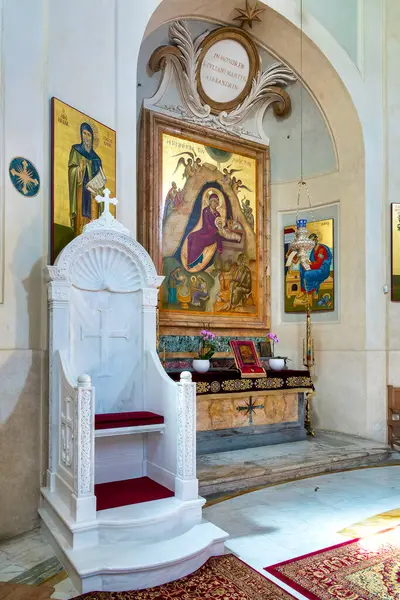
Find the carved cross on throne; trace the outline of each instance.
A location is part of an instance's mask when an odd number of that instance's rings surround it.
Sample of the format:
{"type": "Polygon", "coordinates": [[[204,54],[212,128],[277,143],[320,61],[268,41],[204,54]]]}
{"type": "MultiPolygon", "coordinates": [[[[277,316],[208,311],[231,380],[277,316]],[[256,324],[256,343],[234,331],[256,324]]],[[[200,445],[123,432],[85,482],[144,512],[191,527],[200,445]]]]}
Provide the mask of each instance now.
{"type": "Polygon", "coordinates": [[[113,375],[109,371],[109,359],[110,353],[109,344],[109,340],[113,338],[125,338],[128,342],[129,338],[130,328],[128,327],[123,330],[110,330],[108,325],[109,321],[109,314],[113,309],[96,309],[100,314],[100,328],[97,330],[88,330],[81,327],[81,339],[83,340],[89,338],[100,338],[100,373],[96,376],[101,377],[110,377],[113,375]]]}
{"type": "Polygon", "coordinates": [[[71,397],[65,397],[63,403],[61,413],[61,461],[66,467],[70,467],[72,463],[73,453],[73,420],[71,402],[72,404],[71,397]]]}

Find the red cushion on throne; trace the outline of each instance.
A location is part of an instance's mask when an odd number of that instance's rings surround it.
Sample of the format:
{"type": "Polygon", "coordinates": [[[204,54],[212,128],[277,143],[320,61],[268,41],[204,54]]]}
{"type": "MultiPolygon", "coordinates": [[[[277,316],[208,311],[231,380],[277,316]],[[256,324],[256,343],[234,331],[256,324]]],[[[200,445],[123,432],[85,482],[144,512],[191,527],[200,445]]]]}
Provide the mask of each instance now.
{"type": "Polygon", "coordinates": [[[126,427],[160,424],[164,423],[164,417],[154,413],[146,411],[138,411],[134,412],[125,412],[119,413],[97,414],[95,416],[95,430],[106,429],[110,429],[126,427]]]}

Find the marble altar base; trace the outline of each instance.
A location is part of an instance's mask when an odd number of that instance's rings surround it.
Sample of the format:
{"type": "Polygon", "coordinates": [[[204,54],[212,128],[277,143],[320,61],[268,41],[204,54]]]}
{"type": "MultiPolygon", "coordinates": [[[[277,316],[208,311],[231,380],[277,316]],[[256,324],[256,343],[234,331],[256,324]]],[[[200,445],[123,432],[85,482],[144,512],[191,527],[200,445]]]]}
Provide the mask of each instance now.
{"type": "Polygon", "coordinates": [[[197,397],[197,455],[215,452],[221,452],[304,440],[307,434],[304,425],[304,414],[305,394],[301,392],[252,392],[251,396],[247,393],[238,393],[231,395],[206,395],[197,397]],[[249,407],[254,406],[254,412],[249,412],[249,407]]]}
{"type": "MultiPolygon", "coordinates": [[[[242,449],[305,440],[307,433],[305,427],[305,407],[307,400],[307,394],[312,394],[314,390],[309,371],[303,370],[296,371],[287,369],[277,372],[268,370],[263,378],[241,377],[239,370],[220,369],[216,368],[204,374],[192,373],[193,380],[196,384],[196,411],[197,455],[242,449]]],[[[175,370],[167,370],[172,379],[177,380],[178,374],[175,370]]]]}

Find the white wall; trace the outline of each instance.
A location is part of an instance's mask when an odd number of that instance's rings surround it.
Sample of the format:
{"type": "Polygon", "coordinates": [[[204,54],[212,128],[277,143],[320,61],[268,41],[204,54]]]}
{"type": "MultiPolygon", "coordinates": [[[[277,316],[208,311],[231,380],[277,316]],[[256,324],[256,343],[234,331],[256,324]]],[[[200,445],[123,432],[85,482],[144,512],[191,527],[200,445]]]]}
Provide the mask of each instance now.
{"type": "Polygon", "coordinates": [[[362,6],[363,0],[332,0],[303,0],[304,10],[310,13],[326,28],[349,55],[354,62],[358,65],[358,34],[359,18],[361,18],[362,6]]]}
{"type": "Polygon", "coordinates": [[[36,520],[33,507],[37,504],[40,465],[41,371],[42,353],[40,349],[41,308],[41,274],[43,251],[43,236],[48,224],[43,221],[43,204],[47,193],[46,182],[42,180],[41,190],[35,198],[25,198],[13,188],[8,173],[9,162],[15,156],[25,156],[35,164],[42,176],[49,157],[44,157],[45,108],[43,98],[45,74],[43,57],[45,50],[45,13],[43,3],[21,0],[17,9],[14,2],[6,1],[2,3],[3,30],[2,51],[2,86],[4,129],[1,144],[4,149],[2,200],[5,219],[1,234],[4,245],[4,302],[0,307],[0,488],[2,492],[0,523],[0,536],[31,528],[36,520]],[[15,510],[19,503],[22,511],[15,510]]]}
{"type": "MultiPolygon", "coordinates": [[[[136,66],[142,38],[152,13],[161,0],[17,0],[0,0],[2,14],[0,104],[2,111],[0,123],[0,214],[4,210],[5,222],[1,233],[4,244],[4,303],[0,307],[0,490],[7,490],[6,498],[1,497],[0,536],[10,536],[35,525],[39,483],[45,464],[40,465],[41,436],[46,439],[39,423],[47,403],[45,357],[47,312],[40,270],[48,262],[50,182],[49,98],[53,95],[117,129],[117,191],[120,201],[119,218],[133,230],[136,223],[136,66]],[[8,162],[15,155],[27,156],[39,169],[42,185],[37,197],[26,199],[14,190],[8,176],[8,162]]],[[[342,149],[349,168],[341,181],[333,173],[323,187],[317,179],[312,185],[312,197],[324,196],[327,202],[341,201],[341,232],[342,266],[352,259],[353,265],[342,282],[343,300],[341,322],[334,331],[329,323],[315,328],[320,393],[315,415],[323,426],[384,439],[387,371],[387,342],[391,344],[389,382],[400,385],[399,305],[394,305],[381,293],[388,271],[388,202],[398,200],[398,117],[400,108],[398,70],[400,17],[398,0],[364,0],[362,19],[358,16],[359,30],[363,35],[363,78],[342,46],[311,15],[305,19],[305,31],[341,76],[335,84],[347,88],[362,125],[366,165],[365,193],[359,178],[364,169],[363,158],[347,156],[352,146],[343,141],[342,149]],[[387,63],[387,85],[385,79],[385,55],[387,63]]],[[[167,21],[175,10],[178,16],[192,14],[204,19],[214,14],[216,21],[230,21],[234,4],[218,1],[165,0],[159,8],[167,21]]],[[[272,28],[273,18],[263,24],[266,46],[271,42],[300,70],[291,29],[286,29],[288,37],[284,38],[272,28]]],[[[269,4],[291,22],[299,24],[299,2],[292,0],[267,0],[269,4]]],[[[296,197],[288,184],[274,189],[275,210],[293,208],[281,198],[296,197]]],[[[285,344],[300,348],[302,329],[290,325],[284,331],[285,344]]],[[[335,100],[321,92],[319,100],[324,104],[330,121],[345,107],[333,107],[335,100]]],[[[335,78],[330,76],[323,83],[327,91],[335,78]]],[[[357,136],[356,127],[348,130],[347,136],[357,136]]],[[[306,81],[317,74],[307,73],[306,81]]],[[[277,25],[287,27],[283,19],[277,25]]]]}
{"type": "MultiPolygon", "coordinates": [[[[386,263],[390,265],[390,203],[399,202],[400,178],[400,171],[399,167],[400,155],[400,75],[399,67],[400,61],[400,3],[396,0],[386,0],[386,37],[385,41],[386,83],[386,94],[387,108],[385,123],[386,127],[387,187],[387,196],[385,206],[385,221],[387,236],[387,246],[386,263]]],[[[388,379],[389,384],[400,386],[400,304],[388,300],[387,341],[389,350],[388,379]]]]}
{"type": "Polygon", "coordinates": [[[0,280],[4,268],[4,303],[0,305],[0,485],[1,493],[0,537],[9,537],[36,525],[39,489],[46,463],[42,456],[42,445],[46,443],[47,397],[46,345],[47,309],[42,270],[49,260],[50,230],[50,97],[55,96],[117,130],[117,194],[120,201],[119,218],[135,231],[136,217],[136,69],[137,56],[144,30],[155,2],[150,0],[139,5],[131,0],[25,0],[0,0],[2,22],[0,98],[1,113],[0,126],[0,216],[4,209],[5,223],[1,231],[1,242],[4,246],[4,257],[0,251],[0,280]],[[26,156],[38,168],[41,179],[41,190],[35,198],[25,198],[14,190],[8,175],[8,164],[13,156],[26,156]]]}

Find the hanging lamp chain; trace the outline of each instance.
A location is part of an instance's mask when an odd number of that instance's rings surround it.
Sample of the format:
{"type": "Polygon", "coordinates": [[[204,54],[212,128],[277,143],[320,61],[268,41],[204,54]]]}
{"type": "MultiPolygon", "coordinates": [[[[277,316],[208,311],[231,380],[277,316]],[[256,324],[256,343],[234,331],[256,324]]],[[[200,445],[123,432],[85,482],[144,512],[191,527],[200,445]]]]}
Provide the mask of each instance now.
{"type": "Polygon", "coordinates": [[[304,180],[304,174],[303,151],[303,0],[300,0],[300,75],[301,77],[300,102],[301,120],[300,125],[301,129],[300,136],[300,158],[301,162],[300,166],[301,176],[301,184],[304,180]]]}
{"type": "Polygon", "coordinates": [[[297,208],[296,220],[299,219],[301,194],[304,187],[307,196],[310,213],[311,221],[314,221],[314,216],[312,210],[311,198],[307,184],[304,178],[304,141],[303,143],[304,135],[304,111],[303,96],[304,92],[303,77],[303,40],[304,36],[303,31],[303,0],[300,0],[300,74],[301,82],[300,97],[300,180],[298,183],[297,208]]]}

